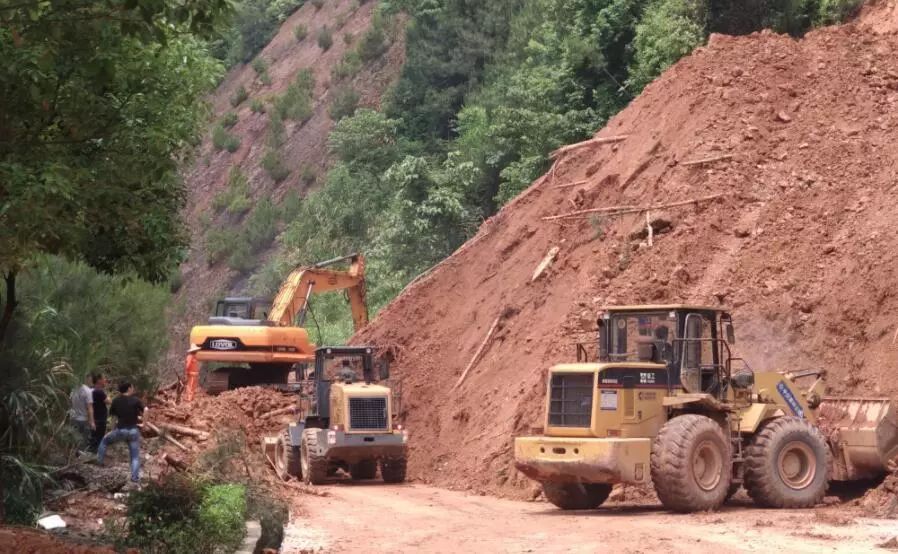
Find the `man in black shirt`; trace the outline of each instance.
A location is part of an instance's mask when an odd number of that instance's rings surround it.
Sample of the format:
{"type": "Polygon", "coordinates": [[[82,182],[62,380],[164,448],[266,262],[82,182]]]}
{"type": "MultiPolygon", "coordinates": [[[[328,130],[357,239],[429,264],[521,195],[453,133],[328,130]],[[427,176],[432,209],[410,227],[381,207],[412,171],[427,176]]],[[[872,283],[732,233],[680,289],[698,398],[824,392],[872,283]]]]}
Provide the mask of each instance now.
{"type": "Polygon", "coordinates": [[[108,434],[101,440],[98,450],[98,461],[101,466],[104,461],[106,450],[109,444],[116,442],[127,441],[129,450],[131,475],[131,481],[135,484],[139,484],[140,458],[140,428],[146,411],[142,403],[134,394],[134,388],[129,382],[123,382],[117,387],[121,394],[111,402],[110,415],[115,416],[117,420],[116,429],[108,434]]]}
{"type": "Polygon", "coordinates": [[[106,432],[108,407],[111,402],[105,390],[107,380],[103,374],[99,373],[92,374],[92,382],[93,384],[92,395],[94,424],[90,444],[90,452],[96,452],[100,443],[106,432]]]}

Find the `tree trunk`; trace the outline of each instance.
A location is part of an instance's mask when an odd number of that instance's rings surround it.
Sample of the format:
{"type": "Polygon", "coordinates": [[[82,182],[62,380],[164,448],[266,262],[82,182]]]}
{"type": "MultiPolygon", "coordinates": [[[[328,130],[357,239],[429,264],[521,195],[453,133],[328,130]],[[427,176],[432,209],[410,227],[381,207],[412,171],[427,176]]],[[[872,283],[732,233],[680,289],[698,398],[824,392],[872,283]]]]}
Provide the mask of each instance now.
{"type": "Polygon", "coordinates": [[[6,288],[6,299],[2,317],[0,320],[0,346],[2,346],[15,309],[17,305],[17,300],[15,291],[16,281],[16,270],[10,270],[4,277],[6,288]]]}

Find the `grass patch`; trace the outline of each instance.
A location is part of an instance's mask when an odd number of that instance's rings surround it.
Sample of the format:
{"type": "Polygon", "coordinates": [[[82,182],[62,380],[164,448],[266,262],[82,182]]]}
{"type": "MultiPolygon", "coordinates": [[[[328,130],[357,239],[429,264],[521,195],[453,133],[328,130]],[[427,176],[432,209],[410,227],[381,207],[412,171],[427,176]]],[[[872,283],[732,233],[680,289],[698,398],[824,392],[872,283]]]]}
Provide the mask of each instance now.
{"type": "Polygon", "coordinates": [[[359,55],[356,51],[352,50],[347,52],[341,60],[332,70],[332,75],[335,80],[341,80],[356,75],[362,66],[362,61],[359,55]]]}
{"type": "Polygon", "coordinates": [[[249,97],[248,93],[246,89],[243,85],[240,85],[230,99],[230,103],[232,107],[236,107],[240,105],[244,101],[249,97]]]}
{"type": "Polygon", "coordinates": [[[308,35],[308,29],[304,24],[300,24],[293,28],[293,32],[295,39],[299,42],[303,41],[308,35]]]}
{"type": "Polygon", "coordinates": [[[212,144],[216,150],[226,150],[231,153],[235,152],[240,147],[240,139],[237,137],[227,132],[223,125],[219,124],[214,127],[212,134],[212,144]]]}
{"type": "Polygon", "coordinates": [[[279,152],[273,149],[269,149],[264,156],[261,164],[270,177],[277,183],[281,182],[290,174],[290,170],[285,165],[279,152]]]}
{"type": "Polygon", "coordinates": [[[222,117],[221,121],[221,125],[225,128],[229,129],[236,125],[239,119],[237,114],[234,112],[228,112],[222,117]]]}
{"type": "Polygon", "coordinates": [[[317,43],[321,49],[325,51],[329,50],[333,43],[333,39],[332,34],[330,30],[327,26],[323,26],[318,32],[317,37],[317,43]]]}
{"type": "Polygon", "coordinates": [[[353,115],[357,109],[360,97],[358,93],[353,89],[349,87],[345,87],[336,91],[334,99],[329,109],[329,114],[334,122],[338,121],[343,118],[353,115]]]}
{"type": "Polygon", "coordinates": [[[259,99],[253,99],[250,105],[251,112],[256,113],[265,113],[266,111],[265,105],[263,101],[259,99]]]}
{"type": "Polygon", "coordinates": [[[312,115],[312,95],[314,88],[314,78],[310,69],[303,69],[297,75],[293,82],[287,89],[284,94],[277,98],[274,103],[274,111],[283,119],[289,119],[304,122],[312,115]]]}
{"type": "Polygon", "coordinates": [[[231,214],[240,215],[248,211],[251,206],[251,202],[249,191],[248,180],[238,167],[234,166],[230,170],[226,189],[218,193],[213,199],[212,206],[218,212],[226,211],[231,214]]]}

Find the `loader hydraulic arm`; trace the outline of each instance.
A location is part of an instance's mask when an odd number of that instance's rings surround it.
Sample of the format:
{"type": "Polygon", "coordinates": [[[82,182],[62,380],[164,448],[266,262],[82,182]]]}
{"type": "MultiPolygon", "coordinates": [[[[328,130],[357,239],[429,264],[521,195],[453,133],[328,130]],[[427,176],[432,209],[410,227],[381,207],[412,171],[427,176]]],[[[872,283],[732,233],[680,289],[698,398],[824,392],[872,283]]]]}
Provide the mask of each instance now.
{"type": "MultiPolygon", "coordinates": [[[[285,280],[275,298],[268,319],[269,323],[278,326],[294,326],[298,316],[304,320],[311,294],[340,290],[347,290],[355,330],[358,330],[369,322],[365,296],[364,257],[360,254],[353,254],[316,264],[310,267],[296,268],[285,280]],[[347,270],[330,269],[329,266],[348,260],[351,264],[347,270]]],[[[304,322],[299,322],[300,327],[304,322]]]]}

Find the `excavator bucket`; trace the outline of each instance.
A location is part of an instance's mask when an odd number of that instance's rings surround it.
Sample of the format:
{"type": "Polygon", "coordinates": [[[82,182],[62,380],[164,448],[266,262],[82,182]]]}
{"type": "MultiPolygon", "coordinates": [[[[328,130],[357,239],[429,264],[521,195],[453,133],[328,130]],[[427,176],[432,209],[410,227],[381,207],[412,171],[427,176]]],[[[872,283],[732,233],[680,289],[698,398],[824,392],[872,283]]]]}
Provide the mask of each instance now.
{"type": "Polygon", "coordinates": [[[875,478],[889,471],[891,462],[898,456],[898,417],[894,402],[889,399],[859,398],[844,397],[846,398],[825,398],[819,408],[817,424],[828,438],[833,454],[832,480],[844,481],[875,478]]]}

